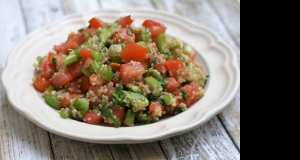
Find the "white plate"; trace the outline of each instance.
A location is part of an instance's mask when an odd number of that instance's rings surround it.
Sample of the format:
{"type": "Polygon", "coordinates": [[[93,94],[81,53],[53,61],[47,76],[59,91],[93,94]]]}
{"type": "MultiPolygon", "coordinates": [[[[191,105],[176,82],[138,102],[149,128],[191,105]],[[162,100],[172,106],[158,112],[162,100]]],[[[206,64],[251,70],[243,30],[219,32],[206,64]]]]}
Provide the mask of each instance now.
{"type": "Polygon", "coordinates": [[[240,85],[240,71],[237,62],[237,57],[233,50],[221,40],[219,36],[211,30],[203,26],[178,16],[156,11],[136,10],[102,10],[80,14],[75,14],[67,16],[56,21],[49,25],[29,34],[20,42],[15,47],[10,54],[6,67],[3,73],[3,82],[9,101],[14,108],[21,114],[37,125],[53,133],[69,138],[82,141],[96,143],[116,144],[125,143],[141,143],[154,141],[163,139],[184,133],[202,125],[223,110],[231,101],[234,97],[240,85]],[[202,65],[205,73],[210,75],[209,82],[207,87],[205,96],[187,111],[173,117],[151,124],[132,127],[125,127],[119,128],[90,125],[70,119],[66,120],[62,119],[57,112],[48,106],[35,90],[32,84],[32,79],[34,75],[34,70],[33,65],[36,61],[36,57],[47,54],[54,46],[66,41],[68,35],[71,31],[75,32],[79,29],[88,25],[88,20],[94,17],[98,17],[107,22],[112,22],[125,15],[131,15],[138,21],[142,23],[145,19],[151,19],[161,22],[167,26],[167,34],[180,39],[194,47],[199,54],[196,59],[196,62],[202,65]]]}

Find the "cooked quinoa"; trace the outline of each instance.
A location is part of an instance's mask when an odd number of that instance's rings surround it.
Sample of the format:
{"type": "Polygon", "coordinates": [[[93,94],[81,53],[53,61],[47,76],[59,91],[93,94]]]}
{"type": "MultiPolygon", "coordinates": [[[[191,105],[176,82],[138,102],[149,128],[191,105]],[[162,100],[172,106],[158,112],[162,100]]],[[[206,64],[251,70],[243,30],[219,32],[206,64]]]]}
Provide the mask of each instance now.
{"type": "Polygon", "coordinates": [[[205,95],[205,87],[208,76],[204,74],[201,66],[193,62],[196,53],[191,46],[185,45],[180,39],[173,39],[165,34],[167,27],[158,22],[151,20],[145,20],[143,24],[139,26],[133,25],[134,19],[130,16],[125,16],[112,23],[104,22],[97,18],[93,18],[89,21],[90,25],[81,29],[76,33],[71,33],[65,42],[54,46],[54,50],[44,57],[37,57],[38,63],[34,65],[37,75],[32,79],[35,87],[42,95],[48,105],[54,109],[59,110],[60,116],[65,119],[69,118],[86,123],[96,125],[106,125],[113,126],[117,128],[123,126],[133,126],[137,123],[153,123],[158,121],[166,116],[175,115],[185,111],[199,100],[205,95]]]}

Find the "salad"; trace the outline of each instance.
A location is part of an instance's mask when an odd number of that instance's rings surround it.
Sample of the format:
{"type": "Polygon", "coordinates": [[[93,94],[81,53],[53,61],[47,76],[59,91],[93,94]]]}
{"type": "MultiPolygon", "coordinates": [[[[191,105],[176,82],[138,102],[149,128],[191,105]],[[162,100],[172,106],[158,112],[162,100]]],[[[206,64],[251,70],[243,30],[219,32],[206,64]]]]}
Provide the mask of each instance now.
{"type": "Polygon", "coordinates": [[[104,125],[113,126],[117,128],[121,126],[133,126],[136,124],[141,124],[154,123],[167,116],[173,116],[185,111],[204,96],[205,93],[204,88],[206,84],[208,76],[204,74],[201,67],[193,62],[195,55],[194,49],[188,45],[184,45],[182,41],[178,39],[174,39],[165,34],[167,27],[162,23],[152,20],[146,20],[141,24],[136,21],[130,16],[125,16],[112,23],[108,23],[96,18],[92,18],[89,22],[89,26],[79,29],[77,33],[70,33],[66,42],[59,45],[55,45],[52,51],[43,57],[37,57],[38,62],[35,66],[37,75],[33,78],[33,84],[37,91],[41,92],[46,103],[51,107],[59,111],[61,117],[65,119],[69,118],[86,123],[96,125],[104,125]]]}

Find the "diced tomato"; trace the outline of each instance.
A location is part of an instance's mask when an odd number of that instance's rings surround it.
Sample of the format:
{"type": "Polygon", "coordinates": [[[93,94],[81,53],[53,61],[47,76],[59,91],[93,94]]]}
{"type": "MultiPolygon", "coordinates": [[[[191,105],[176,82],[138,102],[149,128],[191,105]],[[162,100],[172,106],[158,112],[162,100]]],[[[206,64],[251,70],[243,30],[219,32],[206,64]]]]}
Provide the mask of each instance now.
{"type": "Polygon", "coordinates": [[[112,107],[112,111],[114,116],[115,116],[119,119],[122,124],[123,124],[123,123],[125,119],[125,112],[123,107],[112,107]]]}
{"type": "Polygon", "coordinates": [[[83,96],[80,94],[64,94],[61,99],[61,107],[64,108],[69,108],[71,105],[71,101],[77,98],[81,98],[83,96]]]}
{"type": "Polygon", "coordinates": [[[184,63],[184,62],[177,60],[167,60],[165,63],[165,65],[167,69],[171,74],[171,77],[175,77],[178,80],[179,77],[186,78],[186,77],[188,73],[188,72],[184,63]],[[181,74],[178,74],[179,73],[181,74]]]}
{"type": "Polygon", "coordinates": [[[133,34],[130,28],[124,28],[114,34],[113,36],[114,42],[115,44],[119,44],[123,43],[127,44],[131,42],[135,42],[135,34],[133,34]]]}
{"type": "Polygon", "coordinates": [[[126,16],[122,18],[121,18],[118,23],[118,24],[122,26],[122,28],[126,28],[126,27],[130,26],[133,21],[131,17],[132,16],[126,16]]]}
{"type": "Polygon", "coordinates": [[[45,78],[43,78],[39,77],[34,80],[34,85],[36,89],[40,92],[43,92],[52,84],[50,80],[45,78]]]}
{"type": "Polygon", "coordinates": [[[58,53],[62,53],[68,55],[71,51],[72,50],[76,49],[76,48],[84,43],[87,39],[87,38],[80,33],[76,34],[72,33],[74,34],[70,34],[67,41],[58,46],[54,46],[54,50],[58,53]]]}
{"type": "MultiPolygon", "coordinates": [[[[162,73],[166,73],[167,70],[164,64],[155,64],[154,68],[158,70],[158,71],[162,73]]],[[[158,56],[156,56],[157,62],[161,63],[162,62],[164,61],[162,57],[158,56]]],[[[153,55],[151,54],[149,55],[150,59],[150,63],[152,63],[153,57],[153,55]]]]}
{"type": "Polygon", "coordinates": [[[65,48],[64,45],[56,45],[55,44],[54,49],[56,52],[57,53],[64,53],[65,52],[65,48]]]}
{"type": "Polygon", "coordinates": [[[89,22],[92,27],[96,29],[105,27],[106,25],[106,23],[105,23],[99,19],[97,18],[92,18],[89,22]]]}
{"type": "Polygon", "coordinates": [[[51,64],[45,64],[42,69],[41,74],[43,75],[40,75],[44,78],[48,78],[48,79],[52,77],[52,73],[53,74],[58,70],[51,64]]]}
{"type": "Polygon", "coordinates": [[[79,61],[75,63],[70,65],[68,68],[69,68],[71,76],[74,78],[80,77],[84,75],[82,71],[82,70],[84,63],[81,61],[79,61]]]}
{"type": "Polygon", "coordinates": [[[169,76],[167,85],[166,90],[168,92],[172,92],[177,88],[180,86],[180,85],[174,77],[170,77],[169,76]]]}
{"type": "Polygon", "coordinates": [[[133,61],[140,62],[145,59],[146,54],[147,56],[148,51],[149,50],[135,43],[131,42],[132,43],[127,44],[121,53],[120,56],[124,61],[128,63],[128,62],[133,61]]]}
{"type": "Polygon", "coordinates": [[[61,66],[65,65],[64,64],[64,58],[61,56],[54,53],[50,52],[48,56],[48,63],[52,64],[52,59],[55,58],[56,60],[56,66],[58,70],[61,66]]]}
{"type": "MultiPolygon", "coordinates": [[[[106,93],[100,93],[99,96],[102,97],[104,95],[108,97],[110,102],[113,98],[113,93],[117,92],[116,91],[116,88],[114,87],[109,87],[108,86],[107,91],[106,93]]],[[[100,89],[101,91],[101,88],[100,89]]]]}
{"type": "Polygon", "coordinates": [[[95,86],[90,86],[89,91],[90,92],[91,91],[96,95],[98,96],[98,92],[102,86],[97,85],[95,86]]]}
{"type": "Polygon", "coordinates": [[[80,88],[83,94],[87,93],[90,87],[89,82],[89,77],[85,76],[81,77],[81,83],[80,88]]]}
{"type": "Polygon", "coordinates": [[[131,63],[123,64],[122,64],[120,72],[120,80],[125,83],[129,83],[135,81],[137,81],[138,82],[143,80],[143,77],[142,77],[145,72],[143,65],[137,62],[136,64],[131,63]]]}
{"type": "Polygon", "coordinates": [[[74,50],[79,46],[77,42],[73,41],[68,41],[65,45],[65,54],[67,55],[72,51],[70,50],[74,50]]]}
{"type": "MultiPolygon", "coordinates": [[[[88,93],[91,93],[91,91],[94,95],[91,97],[98,97],[98,91],[100,90],[101,86],[93,86],[91,85],[89,89],[88,93]]],[[[89,102],[89,106],[92,107],[96,106],[100,104],[100,102],[99,98],[92,98],[89,102]]],[[[86,95],[89,96],[89,94],[86,95]]]]}
{"type": "Polygon", "coordinates": [[[89,58],[92,58],[92,50],[88,49],[84,49],[80,50],[80,55],[82,59],[83,63],[84,62],[89,58]]]}
{"type": "Polygon", "coordinates": [[[152,38],[153,42],[156,42],[157,37],[161,34],[165,33],[166,29],[167,29],[166,26],[159,22],[158,22],[151,20],[145,20],[143,24],[141,24],[145,27],[149,28],[150,31],[152,35],[152,38]]]}
{"type": "Polygon", "coordinates": [[[72,81],[74,79],[71,74],[69,70],[67,68],[66,70],[57,72],[58,73],[55,73],[51,79],[51,81],[56,88],[60,88],[72,81]]]}
{"type": "Polygon", "coordinates": [[[116,63],[111,63],[110,65],[111,69],[115,72],[120,71],[121,67],[121,65],[116,63]]]}
{"type": "Polygon", "coordinates": [[[84,64],[83,68],[87,68],[90,67],[91,64],[94,60],[91,58],[87,58],[87,59],[84,64]]]}
{"type": "Polygon", "coordinates": [[[94,75],[90,76],[89,80],[91,85],[93,86],[97,85],[98,86],[103,86],[106,82],[107,81],[100,76],[101,75],[93,74],[94,75]]]}
{"type": "Polygon", "coordinates": [[[96,125],[100,124],[102,122],[103,118],[101,115],[97,115],[96,113],[88,111],[84,116],[84,121],[89,124],[96,125]]]}
{"type": "Polygon", "coordinates": [[[162,113],[165,109],[165,107],[158,102],[152,102],[149,107],[149,111],[154,115],[159,115],[160,117],[162,113]],[[157,111],[162,111],[160,112],[157,111]]]}
{"type": "Polygon", "coordinates": [[[83,29],[82,34],[91,34],[93,36],[94,34],[95,36],[98,31],[98,29],[94,28],[88,28],[84,30],[83,29]]]}
{"type": "Polygon", "coordinates": [[[68,89],[69,93],[74,94],[80,94],[81,90],[80,89],[80,85],[77,81],[77,79],[76,79],[72,81],[68,87],[68,89]]]}
{"type": "MultiPolygon", "coordinates": [[[[173,94],[176,96],[180,96],[182,94],[181,91],[181,90],[185,92],[186,94],[187,92],[187,98],[186,96],[187,103],[186,101],[187,107],[189,107],[202,97],[203,95],[199,94],[201,95],[195,94],[200,91],[201,88],[202,87],[197,84],[193,82],[191,84],[187,85],[186,85],[180,89],[175,90],[173,94]]],[[[185,103],[184,99],[178,99],[178,104],[183,103],[185,103]]]]}

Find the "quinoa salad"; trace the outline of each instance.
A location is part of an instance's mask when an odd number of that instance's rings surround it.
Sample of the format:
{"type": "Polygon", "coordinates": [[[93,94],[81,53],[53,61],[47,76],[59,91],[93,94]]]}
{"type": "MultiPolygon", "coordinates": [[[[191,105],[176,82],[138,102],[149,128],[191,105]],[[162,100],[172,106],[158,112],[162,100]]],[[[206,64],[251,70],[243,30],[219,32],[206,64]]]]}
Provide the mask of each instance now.
{"type": "Polygon", "coordinates": [[[59,111],[60,116],[64,119],[70,118],[82,122],[95,125],[101,125],[112,126],[118,128],[122,126],[130,127],[139,124],[147,124],[156,122],[165,117],[173,116],[185,111],[204,96],[205,93],[204,88],[206,84],[208,76],[204,74],[201,66],[193,62],[196,54],[195,50],[190,46],[184,44],[181,40],[173,38],[165,34],[167,27],[162,23],[152,20],[146,20],[141,24],[135,20],[130,16],[124,16],[112,23],[105,22],[98,18],[91,18],[88,26],[79,30],[75,33],[70,33],[66,41],[59,45],[55,45],[52,51],[43,57],[37,57],[37,62],[34,66],[36,71],[36,75],[33,79],[33,85],[37,91],[41,93],[46,103],[51,107],[59,111]]]}

